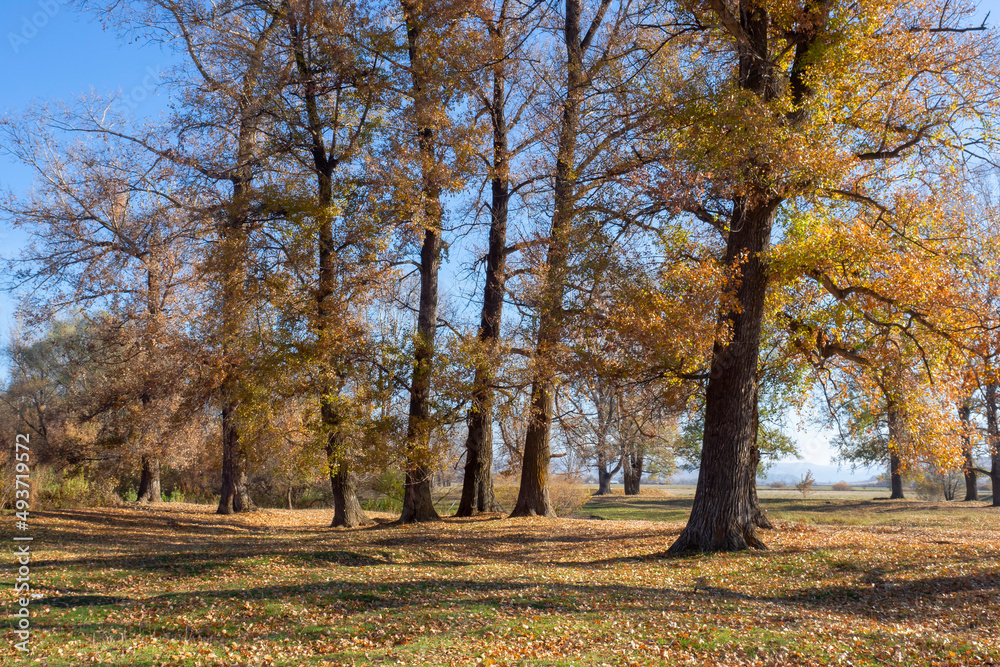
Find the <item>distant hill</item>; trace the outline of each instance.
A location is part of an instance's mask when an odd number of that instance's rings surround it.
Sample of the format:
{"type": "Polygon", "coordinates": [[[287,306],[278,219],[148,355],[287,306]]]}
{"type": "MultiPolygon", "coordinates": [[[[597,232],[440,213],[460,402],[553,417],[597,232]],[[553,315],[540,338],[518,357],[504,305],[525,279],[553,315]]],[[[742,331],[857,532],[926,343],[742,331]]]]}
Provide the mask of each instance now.
{"type": "Polygon", "coordinates": [[[873,468],[864,468],[860,467],[852,471],[850,466],[841,466],[826,464],[819,464],[797,461],[775,463],[768,471],[764,479],[766,483],[780,481],[789,484],[797,483],[810,469],[818,485],[827,485],[842,481],[854,484],[874,483],[882,472],[881,467],[873,468]]]}
{"type": "MultiPolygon", "coordinates": [[[[811,470],[818,486],[826,486],[842,481],[857,485],[876,483],[880,475],[884,472],[881,467],[869,468],[860,467],[853,471],[849,466],[840,466],[828,464],[820,464],[798,461],[788,461],[774,464],[768,471],[763,479],[758,479],[758,484],[762,485],[777,481],[792,485],[800,481],[807,471],[811,470]]],[[[695,485],[697,481],[697,472],[684,471],[675,475],[670,481],[674,484],[685,485],[695,485]]]]}

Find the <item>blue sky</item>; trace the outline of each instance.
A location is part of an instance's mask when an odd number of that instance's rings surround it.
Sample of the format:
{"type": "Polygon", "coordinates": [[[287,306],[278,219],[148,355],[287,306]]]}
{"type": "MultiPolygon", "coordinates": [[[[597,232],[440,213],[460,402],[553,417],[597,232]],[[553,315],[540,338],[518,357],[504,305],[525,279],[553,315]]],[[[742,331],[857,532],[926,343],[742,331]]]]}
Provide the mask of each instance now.
{"type": "MultiPolygon", "coordinates": [[[[112,30],[106,30],[90,16],[81,14],[76,8],[54,0],[4,0],[0,5],[0,81],[4,82],[0,94],[0,113],[18,113],[33,100],[67,100],[90,91],[109,92],[121,90],[136,113],[142,115],[160,113],[164,100],[149,91],[150,75],[169,67],[170,54],[153,45],[138,43],[123,43],[112,30]]],[[[0,154],[0,189],[21,192],[31,186],[32,173],[0,154]]],[[[17,252],[26,239],[20,233],[0,226],[0,254],[8,256],[17,252]]],[[[12,322],[13,301],[5,294],[0,294],[0,334],[5,340],[12,322]]]]}
{"type": "MultiPolygon", "coordinates": [[[[163,97],[152,94],[148,84],[151,77],[169,67],[172,57],[157,45],[123,40],[112,30],[105,30],[94,18],[56,0],[3,0],[0,4],[0,78],[3,83],[0,95],[0,113],[18,112],[33,100],[69,100],[92,89],[101,92],[121,91],[137,115],[156,115],[166,106],[163,97]]],[[[829,464],[831,452],[827,443],[830,433],[818,430],[806,420],[799,425],[793,425],[790,434],[798,440],[805,462],[829,464]]],[[[0,189],[22,191],[31,185],[31,174],[0,154],[0,189]]],[[[7,256],[16,253],[24,242],[23,235],[0,226],[0,254],[7,256]]],[[[13,303],[6,294],[0,294],[0,334],[5,340],[12,322],[13,303]]],[[[981,12],[993,11],[992,24],[1000,23],[1000,0],[989,0],[980,4],[981,12]]]]}

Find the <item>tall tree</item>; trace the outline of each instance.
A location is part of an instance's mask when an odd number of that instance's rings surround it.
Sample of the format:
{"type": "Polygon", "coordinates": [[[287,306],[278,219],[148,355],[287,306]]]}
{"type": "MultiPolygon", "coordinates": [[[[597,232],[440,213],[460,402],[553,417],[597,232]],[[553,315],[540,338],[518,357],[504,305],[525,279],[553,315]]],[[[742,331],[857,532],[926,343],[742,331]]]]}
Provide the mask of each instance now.
{"type": "Polygon", "coordinates": [[[254,2],[187,0],[152,0],[98,9],[121,22],[123,29],[134,31],[173,47],[186,58],[174,80],[182,100],[172,118],[172,132],[130,135],[109,124],[97,109],[81,120],[85,129],[125,138],[198,176],[217,199],[209,209],[216,222],[216,237],[204,267],[212,278],[215,319],[207,333],[218,349],[218,382],[222,435],[222,478],[218,513],[227,514],[254,509],[247,487],[247,444],[241,441],[240,412],[242,394],[246,394],[254,337],[249,335],[253,310],[259,305],[251,270],[254,258],[253,235],[262,214],[254,184],[262,176],[267,156],[273,148],[265,142],[270,94],[282,89],[290,68],[277,46],[281,24],[272,5],[264,0],[254,2]]]}
{"type": "MultiPolygon", "coordinates": [[[[355,168],[365,143],[369,141],[381,111],[382,76],[377,55],[367,57],[373,50],[363,43],[366,20],[352,3],[303,0],[285,0],[281,14],[286,25],[297,74],[292,83],[295,99],[285,105],[293,137],[292,145],[306,154],[315,177],[315,201],[310,210],[315,221],[318,256],[314,325],[317,342],[317,363],[322,425],[327,435],[325,444],[334,501],[333,526],[356,527],[370,522],[357,499],[357,480],[345,426],[349,416],[344,413],[340,395],[345,381],[342,360],[356,333],[350,329],[348,313],[352,300],[362,301],[378,282],[369,273],[373,233],[363,216],[345,221],[334,201],[335,178],[349,191],[354,181],[342,172],[355,168]],[[338,220],[345,229],[334,229],[338,220]]],[[[337,191],[341,200],[351,193],[337,191]]]]}
{"type": "Polygon", "coordinates": [[[624,144],[638,125],[628,104],[622,105],[620,73],[628,56],[640,50],[628,40],[650,11],[647,4],[604,0],[589,6],[584,0],[566,0],[562,14],[553,17],[556,35],[550,86],[556,93],[551,142],[554,146],[554,165],[551,181],[551,219],[548,232],[541,240],[545,258],[539,258],[538,284],[533,287],[532,302],[537,315],[533,352],[529,417],[524,443],[519,491],[511,516],[555,516],[548,490],[548,480],[554,403],[559,373],[559,354],[565,331],[567,290],[573,266],[573,250],[594,232],[592,224],[580,229],[581,213],[589,217],[627,217],[599,204],[604,187],[623,172],[605,157],[624,144]]]}
{"type": "Polygon", "coordinates": [[[101,404],[83,412],[91,417],[137,400],[142,406],[129,429],[137,435],[134,445],[140,464],[139,501],[160,502],[160,461],[167,447],[164,402],[170,403],[181,363],[171,345],[185,325],[179,321],[178,296],[191,282],[192,241],[200,235],[203,227],[196,214],[197,192],[174,172],[171,164],[145,152],[137,153],[123,140],[89,141],[59,134],[55,128],[66,123],[67,115],[36,106],[20,119],[9,117],[0,123],[0,141],[9,153],[36,172],[38,187],[25,198],[7,197],[0,209],[13,226],[27,231],[33,241],[13,263],[13,284],[34,288],[24,310],[44,319],[69,309],[95,313],[118,322],[121,329],[137,328],[129,340],[118,336],[108,344],[131,347],[131,354],[120,351],[111,356],[132,355],[132,366],[124,376],[119,366],[114,383],[103,382],[101,404]]]}
{"type": "MultiPolygon", "coordinates": [[[[918,170],[939,172],[962,158],[962,151],[944,134],[961,116],[965,135],[976,135],[978,113],[990,113],[996,97],[973,82],[989,80],[997,66],[995,38],[967,22],[976,8],[951,2],[903,2],[887,10],[881,3],[827,1],[788,3],[748,0],[731,3],[715,0],[670,6],[693,29],[686,43],[694,54],[716,53],[719,59],[704,63],[706,84],[666,115],[678,121],[669,132],[676,148],[669,172],[706,197],[679,195],[676,205],[719,230],[726,242],[725,264],[729,273],[722,296],[707,395],[704,438],[698,484],[689,522],[670,552],[765,548],[755,528],[761,510],[753,495],[757,409],[756,376],[769,287],[778,274],[773,264],[772,231],[780,220],[783,240],[825,226],[824,202],[845,199],[872,210],[870,235],[907,242],[893,222],[894,205],[880,202],[881,195],[919,188],[920,182],[901,177],[901,164],[912,164],[918,170]],[[697,118],[698,137],[688,130],[692,116],[697,118]],[[895,185],[881,192],[871,188],[887,182],[895,185]],[[827,115],[831,103],[838,111],[827,115]]],[[[830,278],[834,260],[815,244],[795,268],[838,298],[851,300],[866,288],[864,275],[854,274],[840,284],[830,278]]]]}
{"type": "Polygon", "coordinates": [[[405,483],[401,524],[439,519],[431,497],[431,433],[434,427],[431,402],[434,374],[439,302],[439,278],[445,213],[442,198],[447,191],[457,187],[464,169],[461,164],[465,152],[462,133],[449,115],[451,107],[465,98],[465,92],[452,68],[470,52],[464,22],[459,18],[469,10],[463,2],[400,0],[405,30],[409,105],[405,122],[415,145],[414,157],[419,174],[414,201],[408,211],[414,228],[421,238],[419,258],[419,294],[406,440],[405,483]]]}
{"type": "Polygon", "coordinates": [[[492,151],[484,160],[488,166],[490,189],[488,246],[485,261],[485,279],[478,335],[479,349],[477,354],[470,407],[466,419],[468,430],[465,444],[466,460],[462,494],[456,516],[470,516],[477,512],[498,511],[500,507],[495,498],[492,480],[494,400],[504,302],[507,288],[507,258],[518,246],[507,246],[510,203],[515,191],[525,183],[511,183],[512,160],[532,142],[514,134],[515,145],[511,145],[511,133],[522,121],[523,111],[534,95],[524,67],[524,45],[530,35],[532,12],[520,13],[509,0],[499,0],[482,8],[480,17],[484,24],[488,48],[484,51],[485,61],[471,81],[471,95],[482,106],[489,121],[492,151]],[[510,105],[515,107],[513,117],[507,116],[510,105]]]}

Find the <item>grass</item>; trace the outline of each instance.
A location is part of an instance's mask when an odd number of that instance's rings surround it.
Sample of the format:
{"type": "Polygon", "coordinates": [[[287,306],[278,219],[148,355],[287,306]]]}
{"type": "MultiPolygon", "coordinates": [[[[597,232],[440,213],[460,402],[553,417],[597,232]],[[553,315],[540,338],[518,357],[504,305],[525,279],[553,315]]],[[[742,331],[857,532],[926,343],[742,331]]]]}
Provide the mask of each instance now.
{"type": "MultiPolygon", "coordinates": [[[[761,504],[771,519],[825,525],[878,526],[895,526],[902,520],[909,527],[958,527],[980,523],[992,514],[976,511],[989,503],[929,502],[914,500],[889,501],[885,493],[880,497],[877,490],[843,492],[821,491],[809,494],[805,499],[801,493],[761,489],[759,493],[761,504]]],[[[693,492],[674,495],[671,491],[654,490],[637,496],[612,495],[592,497],[579,513],[587,517],[613,520],[643,520],[674,522],[685,522],[690,510],[693,492]]]]}
{"type": "MultiPolygon", "coordinates": [[[[983,504],[874,501],[871,493],[845,497],[761,497],[778,530],[766,532],[769,551],[665,558],[662,553],[679,532],[691,501],[690,495],[654,489],[641,496],[592,498],[580,513],[607,519],[507,519],[499,515],[405,527],[381,525],[359,530],[328,529],[329,510],[268,510],[232,517],[217,517],[209,506],[182,504],[50,511],[32,514],[32,586],[41,597],[32,603],[32,663],[47,665],[621,665],[644,664],[745,665],[1000,665],[1000,512],[983,504]]],[[[21,662],[10,641],[0,654],[3,665],[21,662]]],[[[13,578],[13,558],[8,555],[4,573],[13,578]]],[[[11,545],[8,516],[4,538],[11,545]]],[[[8,585],[4,602],[15,597],[8,585]]]]}

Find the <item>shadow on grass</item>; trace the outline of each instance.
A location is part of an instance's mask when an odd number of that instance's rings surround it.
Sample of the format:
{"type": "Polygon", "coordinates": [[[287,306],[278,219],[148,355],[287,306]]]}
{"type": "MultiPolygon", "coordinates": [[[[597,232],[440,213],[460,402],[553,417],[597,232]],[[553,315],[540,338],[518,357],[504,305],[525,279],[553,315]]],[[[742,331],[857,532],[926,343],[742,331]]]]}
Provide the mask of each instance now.
{"type": "Polygon", "coordinates": [[[101,595],[65,595],[59,596],[42,597],[32,601],[34,605],[48,606],[62,608],[96,607],[101,606],[116,605],[133,601],[129,598],[101,595]]]}
{"type": "MultiPolygon", "coordinates": [[[[688,589],[631,585],[552,582],[485,582],[473,579],[447,578],[413,582],[363,582],[335,579],[322,582],[162,594],[148,600],[164,600],[176,605],[203,605],[206,600],[258,600],[343,608],[350,613],[381,612],[421,604],[432,609],[447,607],[505,610],[541,610],[576,613],[612,605],[616,608],[658,613],[672,610],[680,599],[698,603],[716,600],[744,603],[767,603],[866,618],[877,616],[884,619],[911,622],[945,618],[954,614],[954,608],[964,603],[976,608],[985,599],[994,599],[1000,587],[1000,573],[983,573],[961,576],[944,576],[896,581],[885,578],[883,571],[877,569],[859,576],[856,584],[835,586],[808,586],[777,595],[754,595],[709,583],[694,585],[688,589]]],[[[100,596],[66,596],[65,606],[83,606],[115,603],[117,599],[100,596]]]]}

